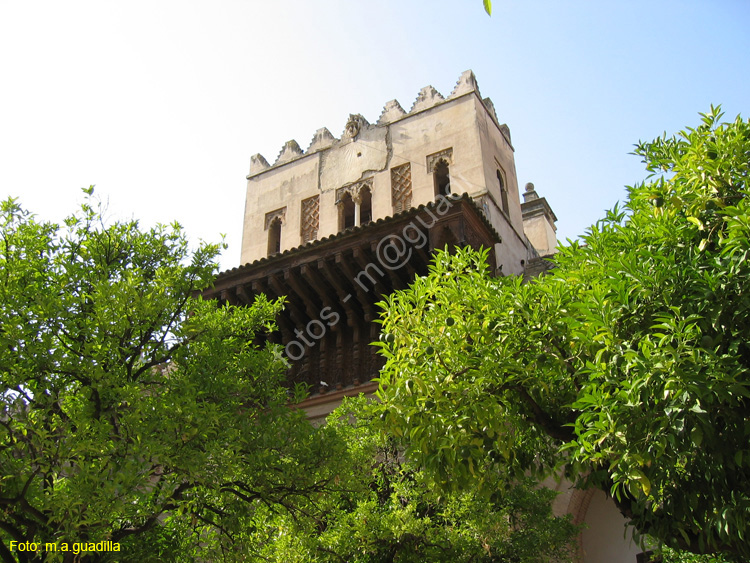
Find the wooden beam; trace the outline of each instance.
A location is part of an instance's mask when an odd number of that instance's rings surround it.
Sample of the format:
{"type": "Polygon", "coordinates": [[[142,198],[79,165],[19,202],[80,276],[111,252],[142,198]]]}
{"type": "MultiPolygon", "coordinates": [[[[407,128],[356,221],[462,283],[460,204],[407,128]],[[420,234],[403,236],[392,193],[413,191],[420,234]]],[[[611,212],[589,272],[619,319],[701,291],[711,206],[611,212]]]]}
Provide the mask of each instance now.
{"type": "Polygon", "coordinates": [[[352,299],[352,294],[344,287],[347,285],[342,278],[342,273],[338,268],[334,269],[327,259],[318,259],[317,264],[318,268],[322,273],[326,280],[334,287],[340,302],[345,310],[347,326],[352,327],[354,326],[355,319],[364,315],[364,311],[355,305],[357,301],[352,299]]]}
{"type": "Polygon", "coordinates": [[[353,260],[344,258],[343,253],[336,253],[335,257],[337,266],[341,268],[345,274],[346,284],[349,288],[348,297],[357,294],[357,300],[361,307],[364,313],[363,319],[367,322],[371,322],[375,317],[373,303],[373,299],[374,295],[364,289],[362,279],[368,279],[373,286],[377,283],[377,279],[372,274],[379,275],[377,271],[370,268],[356,271],[353,266],[353,260]]]}
{"type": "MultiPolygon", "coordinates": [[[[336,292],[334,288],[325,280],[319,270],[318,263],[314,266],[310,264],[304,264],[299,267],[303,278],[316,293],[324,306],[329,308],[341,317],[346,317],[346,312],[340,300],[333,297],[336,292]]],[[[337,323],[331,328],[338,331],[340,323],[337,323]]]]}
{"type": "Polygon", "coordinates": [[[317,295],[308,288],[304,283],[300,283],[301,274],[298,269],[295,273],[292,268],[289,267],[284,269],[283,274],[285,281],[302,303],[307,315],[311,319],[318,319],[322,306],[317,295]]]}

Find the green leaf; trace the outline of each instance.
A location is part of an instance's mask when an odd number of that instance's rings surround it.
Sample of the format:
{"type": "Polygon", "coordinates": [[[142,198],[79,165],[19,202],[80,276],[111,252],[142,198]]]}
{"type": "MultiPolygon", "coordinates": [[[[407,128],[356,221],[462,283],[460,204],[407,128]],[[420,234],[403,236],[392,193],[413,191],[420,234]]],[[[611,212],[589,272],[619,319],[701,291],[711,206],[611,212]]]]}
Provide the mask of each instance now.
{"type": "MultiPolygon", "coordinates": [[[[638,531],[664,542],[681,541],[681,531],[690,530],[689,543],[725,551],[750,561],[750,547],[738,531],[744,526],[730,520],[750,506],[750,484],[744,475],[750,431],[743,403],[748,395],[747,376],[750,363],[750,258],[750,199],[747,187],[750,121],[719,122],[720,111],[712,109],[698,126],[636,146],[652,176],[629,188],[626,203],[611,210],[577,242],[559,248],[550,273],[529,283],[510,276],[498,279],[472,269],[478,260],[468,249],[437,253],[428,275],[390,298],[384,309],[384,330],[419,335],[386,359],[380,378],[389,384],[379,395],[389,408],[418,409],[427,417],[412,417],[410,424],[423,427],[420,443],[407,446],[408,456],[433,479],[461,488],[474,487],[481,475],[541,472],[564,466],[568,474],[626,499],[638,531]],[[475,476],[460,455],[433,455],[445,443],[455,452],[471,444],[475,476]],[[426,341],[437,351],[431,360],[424,356],[426,341]],[[427,386],[414,385],[409,395],[405,381],[423,380],[427,386]],[[495,428],[496,438],[488,439],[489,428],[495,428]],[[457,321],[448,329],[444,319],[457,321]]],[[[389,432],[408,434],[401,419],[389,432]]]]}
{"type": "Polygon", "coordinates": [[[485,12],[489,15],[491,15],[492,6],[491,5],[491,0],[483,0],[485,12]]]}
{"type": "Polygon", "coordinates": [[[700,428],[696,426],[692,429],[691,434],[691,439],[695,447],[700,447],[703,440],[703,434],[700,428]]]}

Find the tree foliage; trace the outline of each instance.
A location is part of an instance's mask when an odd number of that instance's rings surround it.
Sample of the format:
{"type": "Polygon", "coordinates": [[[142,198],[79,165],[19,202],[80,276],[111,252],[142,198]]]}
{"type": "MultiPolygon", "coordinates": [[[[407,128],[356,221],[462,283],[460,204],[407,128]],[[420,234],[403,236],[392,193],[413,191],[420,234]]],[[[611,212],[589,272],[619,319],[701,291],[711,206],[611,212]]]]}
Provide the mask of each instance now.
{"type": "Polygon", "coordinates": [[[326,425],[319,430],[331,441],[347,445],[336,461],[339,471],[339,491],[306,506],[304,519],[268,510],[265,518],[256,517],[252,551],[247,555],[265,561],[334,563],[343,561],[357,563],[445,561],[452,563],[533,562],[555,560],[570,560],[576,528],[568,517],[553,517],[550,504],[556,493],[526,480],[510,485],[497,478],[491,481],[495,486],[491,495],[473,488],[454,493],[435,490],[427,476],[405,458],[402,451],[384,430],[363,397],[346,402],[328,417],[326,425]]]}
{"type": "Polygon", "coordinates": [[[549,493],[524,486],[500,487],[492,498],[471,491],[442,496],[394,447],[360,399],[337,411],[326,426],[315,428],[301,411],[288,408],[289,395],[283,384],[285,365],[277,348],[258,345],[282,305],[260,298],[250,307],[221,307],[198,296],[214,277],[218,246],[204,244],[192,253],[178,224],[144,230],[134,221],[105,224],[89,188],[85,205],[61,225],[38,221],[11,199],[0,207],[0,379],[0,558],[4,561],[322,561],[499,561],[512,552],[514,561],[537,561],[541,556],[565,553],[575,529],[567,519],[551,517],[549,493]],[[116,542],[120,550],[76,553],[74,544],[116,542]],[[22,551],[17,544],[33,541],[38,547],[22,551]]]}
{"type": "Polygon", "coordinates": [[[693,554],[689,552],[676,550],[667,547],[663,547],[656,553],[651,555],[652,560],[662,563],[726,563],[730,560],[720,554],[693,554]]]}
{"type": "Polygon", "coordinates": [[[578,241],[560,249],[552,274],[525,285],[520,278],[490,278],[483,255],[466,250],[438,255],[428,275],[385,301],[384,331],[394,336],[379,344],[388,361],[380,377],[384,417],[416,459],[446,488],[484,480],[490,469],[504,472],[509,480],[530,472],[540,474],[563,465],[580,487],[597,486],[611,494],[622,511],[642,533],[648,533],[667,544],[699,553],[723,552],[742,561],[750,557],[747,534],[750,517],[750,251],[749,169],[750,165],[750,123],[740,119],[722,124],[720,111],[713,107],[698,126],[636,147],[652,176],[630,189],[623,208],[615,207],[578,241]]]}
{"type": "MultiPolygon", "coordinates": [[[[324,469],[335,447],[323,444],[302,414],[286,408],[287,394],[283,386],[284,365],[277,350],[252,344],[257,336],[269,329],[281,305],[259,298],[251,308],[219,307],[196,296],[213,279],[218,246],[204,244],[192,253],[178,224],[143,230],[135,221],[105,224],[89,190],[81,211],[60,225],[38,221],[11,199],[0,208],[0,379],[0,558],[4,561],[73,561],[74,553],[12,550],[10,541],[68,544],[108,540],[122,544],[114,560],[169,561],[177,555],[191,561],[202,549],[212,561],[231,560],[237,548],[235,538],[259,502],[294,513],[298,501],[331,489],[334,475],[324,469]]],[[[107,553],[86,554],[79,561],[107,560],[107,553]]]]}

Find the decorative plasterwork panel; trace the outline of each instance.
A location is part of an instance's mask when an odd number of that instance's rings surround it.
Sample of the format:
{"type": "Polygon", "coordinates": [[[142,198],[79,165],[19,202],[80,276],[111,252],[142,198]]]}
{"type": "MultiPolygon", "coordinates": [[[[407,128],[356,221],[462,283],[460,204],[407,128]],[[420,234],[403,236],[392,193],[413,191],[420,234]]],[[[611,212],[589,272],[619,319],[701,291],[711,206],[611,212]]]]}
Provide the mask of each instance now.
{"type": "Polygon", "coordinates": [[[411,207],[412,193],[411,166],[409,162],[400,166],[391,169],[391,178],[392,204],[394,208],[394,213],[398,213],[411,207]]]}
{"type": "Polygon", "coordinates": [[[453,165],[452,154],[452,148],[449,148],[427,156],[426,158],[427,170],[428,174],[432,174],[438,161],[442,159],[444,160],[451,166],[453,165]]]}
{"type": "Polygon", "coordinates": [[[363,188],[368,188],[372,194],[372,179],[368,177],[368,179],[340,188],[336,190],[336,201],[337,203],[341,202],[345,194],[349,194],[353,201],[358,202],[360,198],[360,193],[363,188]]]}
{"type": "Polygon", "coordinates": [[[301,219],[301,236],[303,244],[316,239],[318,235],[319,221],[319,195],[302,200],[301,219]]]}
{"type": "Polygon", "coordinates": [[[264,229],[267,230],[273,222],[274,220],[279,219],[282,224],[286,223],[285,222],[286,207],[284,207],[265,214],[265,225],[264,229]]]}

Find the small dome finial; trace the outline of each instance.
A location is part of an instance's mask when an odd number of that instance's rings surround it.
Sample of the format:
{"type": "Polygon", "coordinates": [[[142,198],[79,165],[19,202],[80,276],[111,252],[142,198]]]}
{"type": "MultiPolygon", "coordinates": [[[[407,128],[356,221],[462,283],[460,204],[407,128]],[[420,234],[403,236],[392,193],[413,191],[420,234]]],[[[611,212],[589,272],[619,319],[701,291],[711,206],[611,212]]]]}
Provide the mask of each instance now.
{"type": "Polygon", "coordinates": [[[528,202],[539,199],[539,197],[535,190],[535,186],[532,182],[528,182],[525,186],[525,193],[523,194],[524,202],[528,202]]]}

